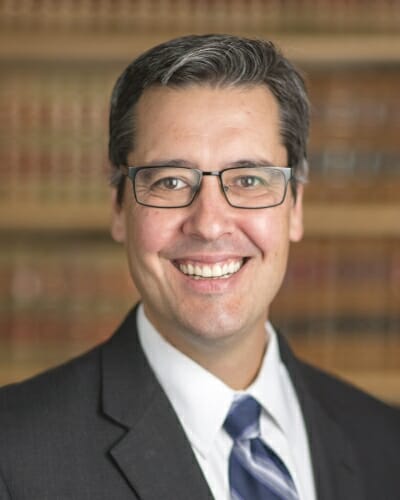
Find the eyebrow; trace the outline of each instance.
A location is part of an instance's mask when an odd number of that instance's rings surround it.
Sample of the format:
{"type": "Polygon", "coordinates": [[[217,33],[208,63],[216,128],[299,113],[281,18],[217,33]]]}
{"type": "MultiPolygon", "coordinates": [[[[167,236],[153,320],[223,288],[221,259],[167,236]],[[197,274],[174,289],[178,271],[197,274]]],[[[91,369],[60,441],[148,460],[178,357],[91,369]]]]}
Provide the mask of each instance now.
{"type": "Polygon", "coordinates": [[[265,159],[256,160],[254,159],[242,159],[237,161],[233,162],[228,165],[227,164],[227,168],[232,167],[260,167],[271,166],[275,166],[273,163],[265,159]]]}
{"type": "MultiPolygon", "coordinates": [[[[254,159],[246,158],[227,163],[223,165],[223,169],[229,168],[242,167],[255,167],[272,166],[276,166],[275,164],[266,159],[254,159]]],[[[154,166],[171,166],[191,168],[198,168],[198,165],[190,161],[178,158],[173,159],[156,160],[141,166],[151,167],[154,166]]]]}
{"type": "Polygon", "coordinates": [[[142,166],[150,167],[155,166],[174,166],[181,167],[196,168],[195,164],[186,160],[181,159],[177,158],[178,159],[173,159],[157,160],[141,165],[142,166]]]}

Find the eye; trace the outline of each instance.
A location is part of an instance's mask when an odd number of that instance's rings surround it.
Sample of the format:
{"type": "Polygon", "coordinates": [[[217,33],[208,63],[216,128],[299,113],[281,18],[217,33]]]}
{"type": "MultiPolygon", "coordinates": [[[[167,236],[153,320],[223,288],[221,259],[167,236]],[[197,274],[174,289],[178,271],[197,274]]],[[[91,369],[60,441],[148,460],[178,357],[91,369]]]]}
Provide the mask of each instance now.
{"type": "Polygon", "coordinates": [[[177,177],[173,177],[172,176],[168,177],[164,177],[159,179],[152,184],[151,188],[154,189],[177,190],[187,188],[188,186],[187,182],[177,177]]]}
{"type": "Polygon", "coordinates": [[[260,177],[252,175],[243,175],[234,179],[233,185],[234,185],[240,188],[256,188],[265,185],[265,180],[260,177]]]}

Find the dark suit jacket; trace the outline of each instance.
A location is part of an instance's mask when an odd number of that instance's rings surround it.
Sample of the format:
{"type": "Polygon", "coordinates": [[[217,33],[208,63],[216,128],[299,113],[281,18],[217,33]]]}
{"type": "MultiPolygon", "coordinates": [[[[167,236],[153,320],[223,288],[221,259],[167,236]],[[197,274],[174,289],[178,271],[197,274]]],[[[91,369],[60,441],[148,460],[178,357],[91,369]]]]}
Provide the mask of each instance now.
{"type": "MultiPolygon", "coordinates": [[[[137,338],[135,313],[131,312],[109,341],[77,359],[29,381],[0,389],[0,500],[56,500],[61,499],[84,500],[206,500],[212,497],[186,437],[168,400],[149,367],[137,338]]],[[[400,433],[399,412],[297,360],[281,338],[281,354],[295,385],[306,421],[319,500],[400,500],[400,433]]]]}

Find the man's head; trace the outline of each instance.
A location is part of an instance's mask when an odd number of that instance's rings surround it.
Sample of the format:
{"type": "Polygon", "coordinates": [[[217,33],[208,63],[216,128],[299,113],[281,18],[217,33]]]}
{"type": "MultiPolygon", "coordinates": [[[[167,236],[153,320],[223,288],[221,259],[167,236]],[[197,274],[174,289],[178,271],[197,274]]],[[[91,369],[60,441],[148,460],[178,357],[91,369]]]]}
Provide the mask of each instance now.
{"type": "Polygon", "coordinates": [[[144,91],[152,87],[159,86],[174,88],[183,88],[193,85],[209,85],[213,87],[254,86],[259,85],[267,87],[278,101],[280,114],[280,129],[282,140],[288,154],[288,164],[293,168],[292,189],[295,194],[297,183],[306,181],[308,172],[307,155],[307,145],[309,126],[309,111],[308,100],[302,77],[292,63],[286,59],[272,43],[268,41],[241,38],[229,35],[193,35],[172,40],[152,48],[133,61],[118,78],[111,97],[109,153],[110,162],[113,167],[112,184],[118,186],[118,201],[122,200],[123,188],[125,177],[121,173],[119,168],[127,165],[128,154],[135,148],[135,107],[144,91]]]}
{"type": "Polygon", "coordinates": [[[265,339],[264,325],[269,307],[281,284],[285,271],[290,241],[298,241],[302,235],[302,181],[306,174],[306,143],[308,123],[308,107],[302,80],[291,64],[278,53],[272,44],[223,36],[205,36],[180,38],[151,50],[131,64],[117,82],[112,98],[110,156],[114,167],[146,167],[145,174],[134,180],[136,192],[134,196],[130,180],[115,198],[112,232],[115,239],[125,244],[132,277],[141,295],[147,316],[161,333],[180,349],[192,356],[226,346],[262,346],[265,339]],[[201,180],[197,194],[185,204],[180,202],[190,190],[194,168],[201,180]],[[283,167],[292,167],[295,179],[292,185],[297,194],[288,189],[283,167]],[[174,167],[173,174],[159,176],[157,166],[174,167]],[[215,177],[226,169],[234,173],[224,180],[215,177]],[[245,173],[236,169],[245,166],[245,173]]]}

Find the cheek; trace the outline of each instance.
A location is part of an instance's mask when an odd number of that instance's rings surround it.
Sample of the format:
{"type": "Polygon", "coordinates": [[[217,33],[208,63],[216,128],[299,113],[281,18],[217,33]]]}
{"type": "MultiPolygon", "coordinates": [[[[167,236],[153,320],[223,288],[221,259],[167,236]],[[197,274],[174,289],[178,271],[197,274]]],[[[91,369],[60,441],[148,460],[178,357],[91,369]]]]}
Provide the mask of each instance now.
{"type": "Polygon", "coordinates": [[[263,256],[275,256],[281,253],[283,247],[288,246],[288,219],[281,210],[269,209],[268,214],[262,211],[248,217],[242,227],[245,232],[254,245],[259,249],[263,256]]]}
{"type": "Polygon", "coordinates": [[[137,255],[150,257],[158,255],[168,244],[172,237],[176,232],[177,225],[173,218],[168,215],[168,211],[145,207],[137,206],[132,211],[127,221],[128,239],[128,245],[131,255],[133,253],[137,255]]]}

